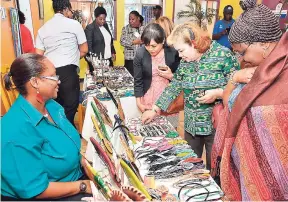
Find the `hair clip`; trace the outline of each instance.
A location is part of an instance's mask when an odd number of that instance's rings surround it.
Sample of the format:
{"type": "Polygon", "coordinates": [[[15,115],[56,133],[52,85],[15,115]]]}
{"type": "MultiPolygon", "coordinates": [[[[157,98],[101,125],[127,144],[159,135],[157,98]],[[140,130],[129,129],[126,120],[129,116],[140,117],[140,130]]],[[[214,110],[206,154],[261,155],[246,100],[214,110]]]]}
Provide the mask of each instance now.
{"type": "Polygon", "coordinates": [[[168,142],[169,144],[174,145],[184,144],[188,144],[189,143],[185,140],[181,139],[174,139],[176,140],[172,140],[168,142]]]}

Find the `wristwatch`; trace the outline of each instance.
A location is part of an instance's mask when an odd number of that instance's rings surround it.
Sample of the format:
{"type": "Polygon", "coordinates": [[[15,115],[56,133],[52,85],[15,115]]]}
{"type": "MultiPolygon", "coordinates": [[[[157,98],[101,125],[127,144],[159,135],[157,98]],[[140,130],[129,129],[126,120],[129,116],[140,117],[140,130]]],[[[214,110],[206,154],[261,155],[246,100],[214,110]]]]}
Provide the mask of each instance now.
{"type": "Polygon", "coordinates": [[[80,189],[80,193],[85,193],[87,189],[87,187],[86,183],[82,181],[80,184],[79,189],[80,189]]]}

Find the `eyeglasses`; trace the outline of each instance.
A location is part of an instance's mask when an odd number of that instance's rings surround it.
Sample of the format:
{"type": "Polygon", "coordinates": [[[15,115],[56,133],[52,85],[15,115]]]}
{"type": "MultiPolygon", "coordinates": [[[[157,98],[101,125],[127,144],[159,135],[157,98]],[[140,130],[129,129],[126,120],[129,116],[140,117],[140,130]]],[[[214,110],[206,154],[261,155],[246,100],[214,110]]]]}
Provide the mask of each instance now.
{"type": "Polygon", "coordinates": [[[73,11],[70,7],[69,10],[73,15],[74,13],[74,9],[73,11]]]}
{"type": "Polygon", "coordinates": [[[244,57],[248,49],[252,44],[249,44],[247,48],[242,52],[233,51],[235,54],[237,58],[237,55],[243,57],[244,57]]]}
{"type": "Polygon", "coordinates": [[[57,81],[57,83],[60,79],[59,80],[59,75],[55,75],[57,76],[40,76],[40,78],[49,79],[50,80],[57,81]]]}

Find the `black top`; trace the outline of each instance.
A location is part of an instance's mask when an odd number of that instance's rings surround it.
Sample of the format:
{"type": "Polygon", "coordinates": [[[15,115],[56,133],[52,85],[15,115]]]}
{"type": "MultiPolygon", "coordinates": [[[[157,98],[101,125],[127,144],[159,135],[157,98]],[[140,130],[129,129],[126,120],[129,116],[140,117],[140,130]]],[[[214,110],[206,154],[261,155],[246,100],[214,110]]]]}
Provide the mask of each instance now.
{"type": "MultiPolygon", "coordinates": [[[[99,27],[94,20],[93,22],[86,27],[85,32],[87,40],[88,46],[88,51],[93,53],[97,54],[97,57],[101,52],[102,57],[104,57],[105,45],[105,41],[102,33],[99,27]]],[[[111,50],[112,54],[116,54],[115,49],[113,43],[113,38],[108,26],[106,22],[103,26],[109,32],[111,36],[111,50]]]]}
{"type": "MultiPolygon", "coordinates": [[[[138,49],[135,56],[133,64],[134,68],[134,91],[135,97],[143,97],[150,87],[152,79],[152,61],[150,53],[146,50],[144,46],[139,48],[138,49]]],[[[173,73],[177,70],[178,66],[180,63],[180,59],[177,51],[173,48],[166,45],[164,45],[164,49],[165,61],[166,65],[170,68],[173,73]]]]}

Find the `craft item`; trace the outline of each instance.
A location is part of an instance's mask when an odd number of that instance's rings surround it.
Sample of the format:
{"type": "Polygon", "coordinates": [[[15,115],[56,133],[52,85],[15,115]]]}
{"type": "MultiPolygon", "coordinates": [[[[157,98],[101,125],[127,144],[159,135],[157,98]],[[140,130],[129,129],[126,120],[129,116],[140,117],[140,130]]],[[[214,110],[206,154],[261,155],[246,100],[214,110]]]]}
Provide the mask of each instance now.
{"type": "Polygon", "coordinates": [[[108,114],[108,111],[104,105],[94,96],[93,98],[95,103],[96,103],[96,105],[100,112],[102,117],[103,118],[105,123],[111,127],[113,127],[112,122],[108,114]]]}
{"type": "Polygon", "coordinates": [[[101,115],[98,110],[96,106],[95,106],[93,102],[91,102],[91,105],[95,115],[97,119],[100,124],[101,129],[103,133],[107,140],[110,140],[110,138],[107,131],[104,123],[102,119],[101,115]]]}
{"type": "Polygon", "coordinates": [[[113,180],[119,188],[120,186],[121,188],[121,181],[117,175],[115,169],[115,167],[110,158],[107,154],[103,149],[99,143],[92,137],[90,137],[90,140],[99,156],[103,161],[108,168],[110,174],[113,180]]]}
{"type": "Polygon", "coordinates": [[[119,116],[122,121],[125,121],[125,116],[122,106],[120,99],[118,97],[117,101],[118,105],[118,112],[119,116]]]}
{"type": "Polygon", "coordinates": [[[128,186],[124,186],[123,185],[122,190],[128,197],[134,201],[143,201],[147,202],[150,200],[147,200],[146,196],[140,191],[134,187],[128,186]]]}
{"type": "Polygon", "coordinates": [[[123,192],[119,190],[112,190],[111,196],[109,201],[113,202],[114,201],[120,201],[129,202],[133,202],[133,200],[132,200],[123,192]]]}
{"type": "Polygon", "coordinates": [[[179,137],[179,134],[175,131],[170,131],[170,133],[169,131],[165,137],[168,138],[175,138],[179,137]]]}
{"type": "Polygon", "coordinates": [[[132,185],[140,190],[147,198],[147,199],[151,200],[152,199],[148,192],[144,186],[133,171],[125,162],[123,159],[120,159],[120,163],[127,176],[129,180],[132,185]]]}
{"type": "Polygon", "coordinates": [[[144,185],[148,188],[155,189],[155,177],[151,175],[145,175],[144,178],[144,185]]]}
{"type": "Polygon", "coordinates": [[[117,109],[118,109],[118,103],[110,90],[106,87],[106,90],[111,98],[117,109]]]}
{"type": "Polygon", "coordinates": [[[120,129],[122,133],[123,137],[124,136],[127,146],[129,147],[129,140],[127,134],[127,133],[123,128],[127,126],[122,125],[122,121],[123,122],[119,116],[115,114],[114,117],[115,121],[114,126],[115,127],[113,130],[113,133],[119,126],[120,128],[120,129]],[[118,125],[116,128],[115,125],[116,126],[117,123],[118,125]]]}
{"type": "Polygon", "coordinates": [[[96,183],[96,187],[99,188],[99,189],[103,194],[106,199],[110,198],[111,196],[111,195],[110,191],[108,187],[104,181],[101,177],[91,165],[86,161],[85,164],[90,171],[94,176],[94,180],[95,182],[93,183],[96,183]]]}
{"type": "Polygon", "coordinates": [[[102,142],[107,153],[111,156],[112,156],[113,152],[111,143],[105,138],[104,137],[102,134],[102,133],[99,128],[96,120],[94,116],[92,114],[91,116],[92,122],[100,139],[102,142]]]}

